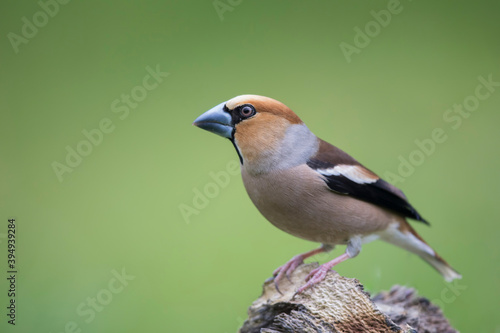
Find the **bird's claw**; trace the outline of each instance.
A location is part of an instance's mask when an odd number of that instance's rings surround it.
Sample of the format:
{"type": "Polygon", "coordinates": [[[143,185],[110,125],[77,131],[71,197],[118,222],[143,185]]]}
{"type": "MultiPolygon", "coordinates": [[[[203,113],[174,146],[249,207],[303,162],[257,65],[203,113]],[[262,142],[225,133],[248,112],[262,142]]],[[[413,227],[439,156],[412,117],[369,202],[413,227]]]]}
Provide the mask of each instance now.
{"type": "Polygon", "coordinates": [[[303,259],[302,255],[297,255],[290,260],[285,264],[276,269],[273,273],[274,278],[274,282],[276,290],[281,294],[283,293],[279,290],[279,282],[282,280],[283,276],[287,276],[285,277],[291,282],[290,278],[290,274],[292,274],[299,265],[303,263],[303,259]]]}
{"type": "Polygon", "coordinates": [[[325,279],[327,274],[330,270],[331,269],[326,266],[322,265],[317,268],[313,269],[307,276],[305,279],[306,283],[306,284],[301,287],[295,292],[294,297],[314,285],[324,280],[325,279]]]}

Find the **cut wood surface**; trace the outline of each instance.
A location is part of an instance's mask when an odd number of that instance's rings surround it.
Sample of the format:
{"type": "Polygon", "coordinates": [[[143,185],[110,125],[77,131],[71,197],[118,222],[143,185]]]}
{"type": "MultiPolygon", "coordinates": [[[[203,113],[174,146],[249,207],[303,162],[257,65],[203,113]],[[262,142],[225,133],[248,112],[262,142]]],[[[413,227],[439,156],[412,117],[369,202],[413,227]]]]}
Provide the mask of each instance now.
{"type": "Polygon", "coordinates": [[[239,333],[292,333],[302,332],[307,333],[326,332],[364,332],[453,333],[458,332],[452,328],[440,309],[425,298],[417,296],[415,290],[400,286],[394,286],[390,291],[382,292],[372,298],[363,288],[359,281],[355,279],[343,277],[333,271],[329,272],[325,280],[302,293],[294,296],[296,290],[303,284],[308,273],[313,269],[319,267],[317,263],[300,265],[289,279],[284,278],[280,283],[281,295],[275,288],[273,281],[265,281],[263,288],[263,294],[250,307],[248,311],[249,316],[240,329],[239,333]]]}

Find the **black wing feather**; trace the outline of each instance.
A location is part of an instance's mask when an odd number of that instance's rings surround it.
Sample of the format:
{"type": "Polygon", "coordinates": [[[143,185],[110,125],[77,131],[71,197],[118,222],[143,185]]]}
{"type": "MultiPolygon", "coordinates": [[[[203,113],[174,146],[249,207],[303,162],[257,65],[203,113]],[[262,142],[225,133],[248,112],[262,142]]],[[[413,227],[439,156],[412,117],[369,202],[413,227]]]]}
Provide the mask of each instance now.
{"type": "MultiPolygon", "coordinates": [[[[429,225],[429,224],[405,198],[402,192],[397,194],[393,192],[390,184],[380,178],[374,183],[361,184],[354,182],[342,175],[336,176],[332,175],[330,176],[323,176],[329,189],[337,193],[351,196],[356,198],[394,211],[406,217],[411,218],[429,225]]],[[[311,160],[306,164],[313,169],[320,169],[328,167],[334,167],[334,165],[316,160],[311,160]]]]}

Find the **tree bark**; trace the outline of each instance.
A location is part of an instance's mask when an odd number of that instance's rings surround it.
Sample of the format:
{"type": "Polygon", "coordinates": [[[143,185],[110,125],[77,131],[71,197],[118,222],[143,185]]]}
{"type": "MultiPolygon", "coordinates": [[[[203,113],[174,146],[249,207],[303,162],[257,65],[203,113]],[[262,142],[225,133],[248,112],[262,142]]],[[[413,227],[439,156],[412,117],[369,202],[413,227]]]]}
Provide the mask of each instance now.
{"type": "Polygon", "coordinates": [[[263,294],[250,307],[248,311],[249,316],[240,329],[238,333],[283,333],[376,332],[435,333],[439,332],[448,333],[456,333],[438,307],[425,298],[417,296],[415,290],[396,285],[389,291],[382,292],[371,299],[358,280],[344,277],[333,271],[329,272],[325,280],[302,293],[294,296],[295,291],[303,284],[308,273],[313,269],[319,267],[317,263],[300,265],[289,279],[283,279],[279,285],[282,295],[276,290],[273,281],[266,281],[263,286],[263,294]]]}

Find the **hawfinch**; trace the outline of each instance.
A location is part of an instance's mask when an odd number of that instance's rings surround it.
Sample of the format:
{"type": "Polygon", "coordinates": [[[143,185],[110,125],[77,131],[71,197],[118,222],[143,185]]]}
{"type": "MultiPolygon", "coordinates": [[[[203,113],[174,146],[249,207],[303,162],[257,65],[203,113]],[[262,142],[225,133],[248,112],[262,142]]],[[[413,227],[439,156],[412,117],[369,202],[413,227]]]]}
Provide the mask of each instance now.
{"type": "Polygon", "coordinates": [[[379,177],[342,150],[316,137],[293,111],[279,101],[266,97],[254,95],[242,95],[217,105],[196,119],[194,125],[229,139],[234,146],[241,162],[241,174],[247,193],[261,214],[278,228],[297,237],[322,244],[319,248],[296,256],[284,265],[275,270],[273,274],[276,287],[281,279],[295,270],[305,259],[318,253],[330,251],[338,244],[347,245],[345,253],[313,270],[306,279],[306,283],[297,291],[299,293],[324,279],[327,273],[333,266],[358,255],[363,244],[380,239],[398,246],[418,255],[438,271],[448,281],[462,277],[439,256],[417,233],[406,220],[408,218],[428,224],[409,202],[403,192],[379,177]]]}

